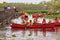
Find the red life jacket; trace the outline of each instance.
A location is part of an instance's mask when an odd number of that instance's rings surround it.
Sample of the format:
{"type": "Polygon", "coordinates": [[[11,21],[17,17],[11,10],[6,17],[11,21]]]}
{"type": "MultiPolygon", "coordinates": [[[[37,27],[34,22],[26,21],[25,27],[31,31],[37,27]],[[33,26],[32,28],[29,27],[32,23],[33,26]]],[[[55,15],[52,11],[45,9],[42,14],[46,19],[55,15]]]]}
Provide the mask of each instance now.
{"type": "Polygon", "coordinates": [[[25,12],[23,11],[22,10],[21,15],[25,15],[25,12]]]}
{"type": "Polygon", "coordinates": [[[35,14],[33,14],[32,17],[34,18],[38,18],[39,16],[39,14],[37,13],[35,14]]]}
{"type": "Polygon", "coordinates": [[[26,20],[27,22],[28,18],[29,17],[24,17],[26,16],[22,17],[22,20],[26,20]]]}
{"type": "Polygon", "coordinates": [[[46,24],[46,20],[44,19],[43,18],[42,24],[46,24]]]}
{"type": "Polygon", "coordinates": [[[59,23],[59,19],[56,17],[55,19],[55,23],[59,23]]]}

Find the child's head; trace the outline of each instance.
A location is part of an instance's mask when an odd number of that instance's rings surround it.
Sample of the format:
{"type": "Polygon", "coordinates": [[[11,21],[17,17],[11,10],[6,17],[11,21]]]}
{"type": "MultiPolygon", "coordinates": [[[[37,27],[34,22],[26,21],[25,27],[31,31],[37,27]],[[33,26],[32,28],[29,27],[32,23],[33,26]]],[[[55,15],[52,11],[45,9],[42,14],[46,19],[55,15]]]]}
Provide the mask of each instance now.
{"type": "Polygon", "coordinates": [[[32,20],[29,21],[32,22],[32,20]]]}
{"type": "Polygon", "coordinates": [[[29,17],[25,15],[25,18],[27,18],[29,17]]]}

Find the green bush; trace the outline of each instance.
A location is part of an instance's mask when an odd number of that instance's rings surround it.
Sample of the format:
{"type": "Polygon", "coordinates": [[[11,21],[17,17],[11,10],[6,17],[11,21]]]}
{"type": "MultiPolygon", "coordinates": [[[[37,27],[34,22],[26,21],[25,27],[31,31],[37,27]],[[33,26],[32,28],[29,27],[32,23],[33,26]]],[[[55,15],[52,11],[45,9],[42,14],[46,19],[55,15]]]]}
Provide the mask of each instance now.
{"type": "Polygon", "coordinates": [[[3,8],[3,6],[4,5],[0,4],[0,8],[3,8]]]}
{"type": "Polygon", "coordinates": [[[48,13],[48,10],[26,10],[24,11],[30,14],[37,13],[48,13]]]}

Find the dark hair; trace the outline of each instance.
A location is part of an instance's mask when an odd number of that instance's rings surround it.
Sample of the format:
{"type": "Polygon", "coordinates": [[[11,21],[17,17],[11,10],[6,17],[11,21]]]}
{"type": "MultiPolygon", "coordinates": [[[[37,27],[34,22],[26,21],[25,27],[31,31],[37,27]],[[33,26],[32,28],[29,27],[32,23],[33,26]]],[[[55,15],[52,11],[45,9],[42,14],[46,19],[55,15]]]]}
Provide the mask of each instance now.
{"type": "Polygon", "coordinates": [[[29,21],[32,22],[32,20],[29,21]]]}
{"type": "Polygon", "coordinates": [[[27,18],[29,17],[25,15],[26,19],[27,18]]]}

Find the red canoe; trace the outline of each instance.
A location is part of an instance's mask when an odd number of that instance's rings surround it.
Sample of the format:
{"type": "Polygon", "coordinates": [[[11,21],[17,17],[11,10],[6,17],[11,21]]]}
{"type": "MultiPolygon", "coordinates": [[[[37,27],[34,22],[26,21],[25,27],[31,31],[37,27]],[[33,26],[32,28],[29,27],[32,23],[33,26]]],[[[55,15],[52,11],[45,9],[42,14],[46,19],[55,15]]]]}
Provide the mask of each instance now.
{"type": "Polygon", "coordinates": [[[11,27],[14,28],[26,29],[35,29],[46,28],[54,28],[55,26],[55,24],[53,23],[49,23],[51,24],[41,24],[29,26],[25,25],[17,24],[12,24],[11,27]]]}
{"type": "Polygon", "coordinates": [[[12,24],[11,26],[12,28],[16,28],[25,29],[26,26],[25,25],[17,24],[12,24]]]}
{"type": "Polygon", "coordinates": [[[35,29],[46,28],[54,28],[60,26],[60,21],[59,23],[58,18],[56,18],[54,23],[46,23],[46,21],[47,20],[43,19],[42,24],[38,23],[34,24],[35,25],[30,26],[27,24],[28,25],[16,24],[12,24],[11,27],[14,28],[26,29],[35,29]]]}

